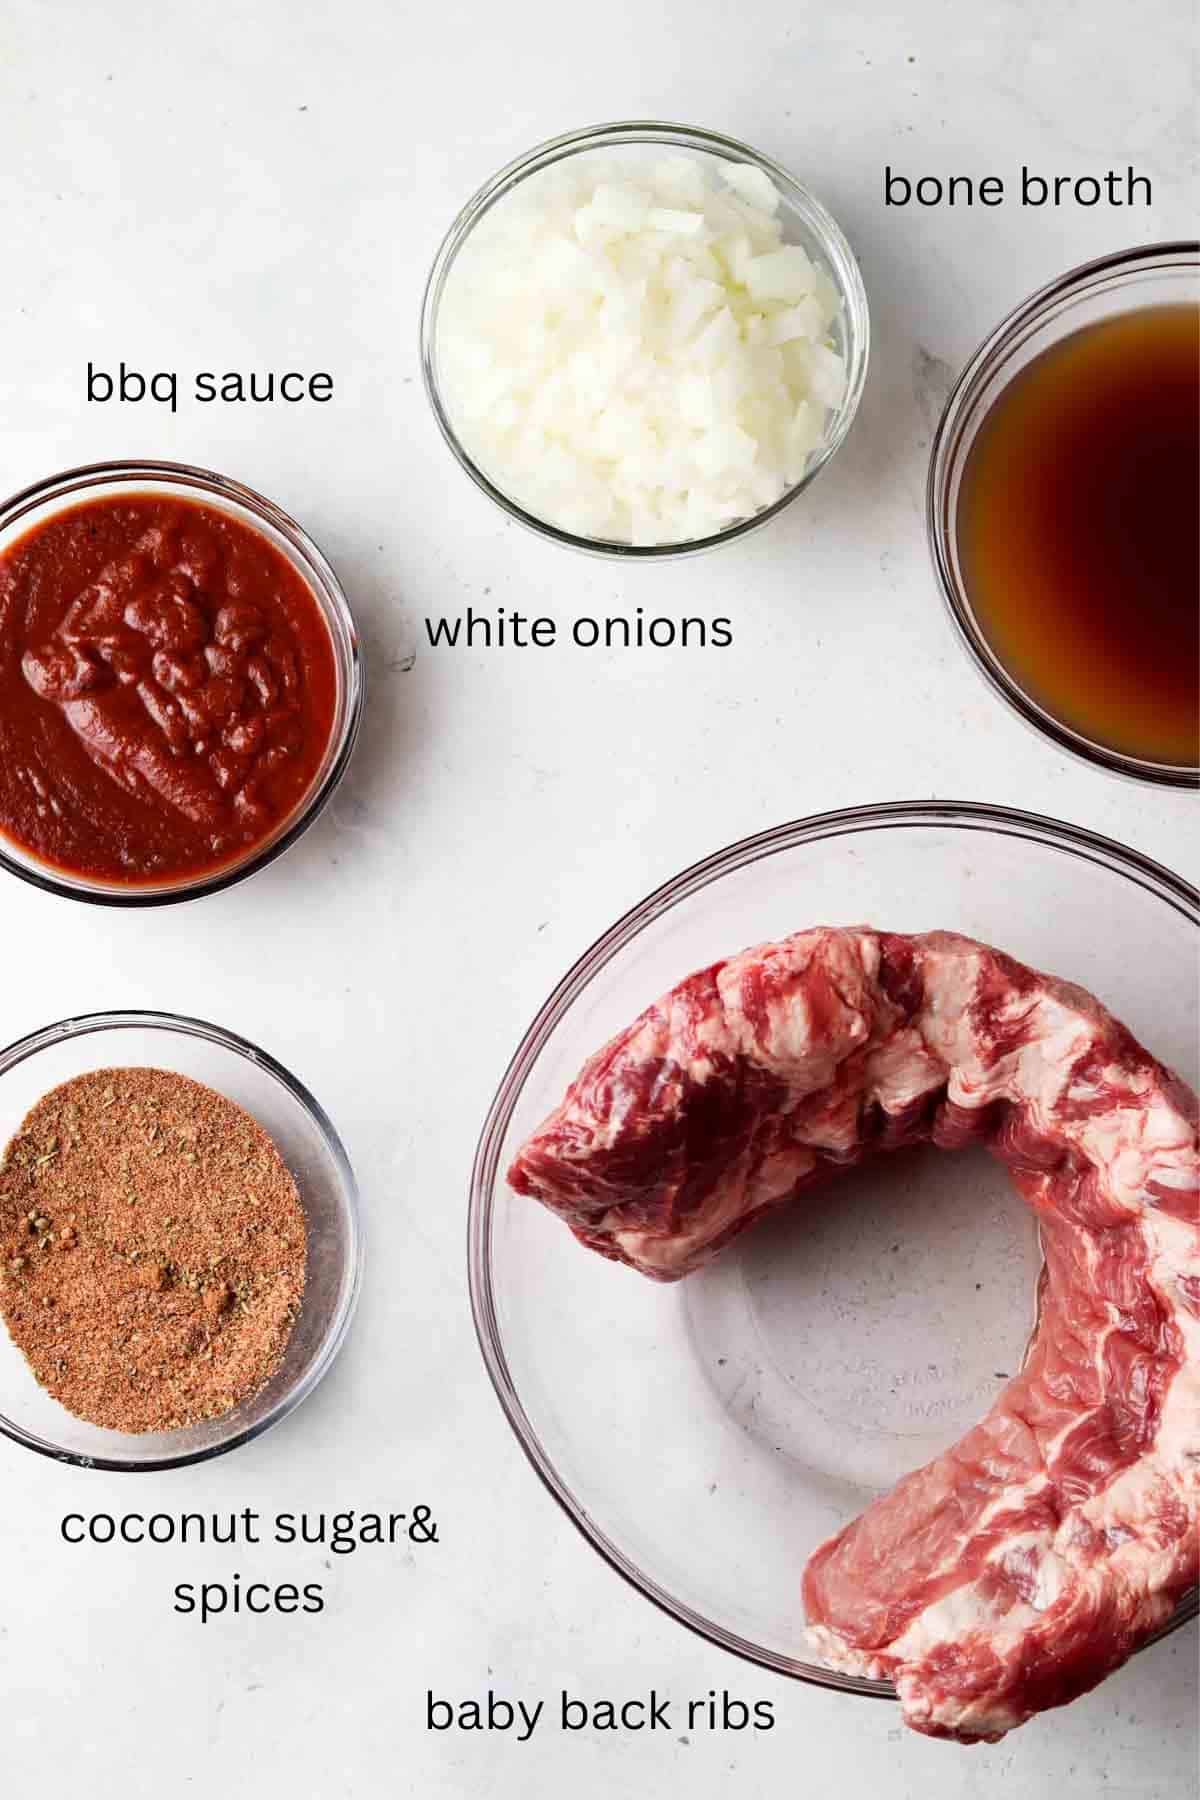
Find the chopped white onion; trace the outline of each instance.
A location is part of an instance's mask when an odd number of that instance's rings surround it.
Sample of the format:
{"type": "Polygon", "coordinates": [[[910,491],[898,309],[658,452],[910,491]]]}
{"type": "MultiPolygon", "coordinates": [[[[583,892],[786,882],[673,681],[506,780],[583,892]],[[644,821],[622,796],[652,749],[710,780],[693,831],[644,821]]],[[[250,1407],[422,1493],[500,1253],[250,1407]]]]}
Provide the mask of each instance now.
{"type": "Polygon", "coordinates": [[[484,215],[452,264],[440,305],[437,357],[448,411],[465,450],[499,487],[529,512],[577,535],[644,546],[704,538],[771,505],[802,477],[845,393],[846,368],[837,343],[841,301],[832,279],[800,246],[784,244],[775,184],[759,168],[676,154],[638,159],[616,150],[571,156],[526,181],[484,215]]]}

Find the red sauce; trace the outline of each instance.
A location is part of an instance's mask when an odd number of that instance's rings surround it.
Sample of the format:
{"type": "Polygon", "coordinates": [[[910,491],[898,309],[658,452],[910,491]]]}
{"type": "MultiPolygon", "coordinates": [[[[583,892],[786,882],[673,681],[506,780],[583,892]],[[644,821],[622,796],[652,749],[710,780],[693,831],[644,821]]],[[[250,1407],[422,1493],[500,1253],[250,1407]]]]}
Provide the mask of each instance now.
{"type": "Polygon", "coordinates": [[[133,885],[202,875],[243,859],[298,806],[317,771],[331,734],[336,704],[335,662],[329,630],[305,580],[265,535],[222,511],[191,500],[134,494],[83,502],[35,527],[0,555],[0,831],[43,861],[80,875],[133,885]]]}

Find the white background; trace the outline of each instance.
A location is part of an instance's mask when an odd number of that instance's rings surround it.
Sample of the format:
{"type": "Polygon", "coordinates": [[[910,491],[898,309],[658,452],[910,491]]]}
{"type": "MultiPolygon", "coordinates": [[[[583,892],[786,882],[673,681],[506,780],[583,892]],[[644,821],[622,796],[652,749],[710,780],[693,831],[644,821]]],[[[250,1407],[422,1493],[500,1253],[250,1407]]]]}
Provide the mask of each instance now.
{"type": "Polygon", "coordinates": [[[1188,230],[1187,8],[1176,1],[806,8],[792,0],[615,0],[596,10],[544,0],[399,8],[377,0],[259,0],[251,7],[6,0],[0,12],[0,490],[88,459],[143,454],[205,463],[260,487],[305,522],[342,574],[367,642],[370,688],[363,742],[336,803],[294,853],[244,887],[194,906],[124,915],[52,899],[6,877],[0,890],[5,1040],[71,1011],[127,1004],[198,1012],[261,1041],[313,1087],[342,1130],[363,1185],[370,1255],[361,1311],[343,1358],[314,1399],[262,1442],[201,1469],[141,1478],[79,1474],[0,1441],[0,1674],[6,1791],[58,1796],[579,1796],[1173,1796],[1191,1791],[1196,1641],[1180,1633],[1081,1702],[992,1747],[964,1750],[902,1733],[896,1710],[786,1683],[722,1657],[611,1577],[541,1490],[508,1433],[478,1360],[466,1303],[463,1252],[467,1174],[479,1122],[516,1037],[569,961],[648,887],[730,839],[804,813],[862,801],[942,795],[1015,803],[1097,828],[1196,876],[1197,846],[1190,802],[1110,780],[1048,749],[988,695],[951,638],[930,573],[921,517],[928,441],[949,381],[985,330],[1027,291],[1087,256],[1188,230]],[[875,342],[868,389],[850,442],[806,499],[754,540],[701,561],[625,572],[561,552],[508,525],[457,471],[436,435],[419,385],[415,322],[424,275],[449,217],[492,169],[546,135],[602,119],[640,114],[709,125],[755,142],[810,183],[847,229],[870,291],[875,342]],[[321,1553],[66,1549],[55,1531],[63,1510],[401,1507],[434,1504],[443,1543],[412,1555],[364,1550],[321,1568],[321,1553]],[[423,1694],[554,1693],[564,1682],[591,1696],[720,1689],[774,1701],[780,1724],[768,1736],[491,1739],[426,1735],[423,1694]],[[728,651],[429,651],[420,618],[489,602],[557,616],[633,609],[730,615],[737,639],[728,651]],[[1154,208],[884,212],[883,163],[914,173],[1097,173],[1132,162],[1153,181],[1154,208]],[[85,363],[154,369],[299,368],[331,371],[337,396],[327,407],[86,407],[85,363]],[[236,1567],[264,1578],[327,1581],[323,1617],[193,1623],[170,1612],[171,1585],[236,1567]]]}

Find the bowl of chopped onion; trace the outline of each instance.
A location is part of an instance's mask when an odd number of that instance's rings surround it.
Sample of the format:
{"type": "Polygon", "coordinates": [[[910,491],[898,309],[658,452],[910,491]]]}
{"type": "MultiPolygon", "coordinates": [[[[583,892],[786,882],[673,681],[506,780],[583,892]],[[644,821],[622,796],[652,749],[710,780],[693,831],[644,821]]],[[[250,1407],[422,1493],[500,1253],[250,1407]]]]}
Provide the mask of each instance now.
{"type": "Polygon", "coordinates": [[[637,559],[695,554],[758,529],[805,490],[843,442],[857,410],[868,363],[869,321],[865,290],[854,255],[835,220],[803,185],[760,152],[715,132],[636,120],[591,128],[548,141],[502,169],[463,207],[437,253],[424,296],[420,344],[426,391],[440,430],[463,469],[507,514],[552,541],[596,554],[637,559]]]}

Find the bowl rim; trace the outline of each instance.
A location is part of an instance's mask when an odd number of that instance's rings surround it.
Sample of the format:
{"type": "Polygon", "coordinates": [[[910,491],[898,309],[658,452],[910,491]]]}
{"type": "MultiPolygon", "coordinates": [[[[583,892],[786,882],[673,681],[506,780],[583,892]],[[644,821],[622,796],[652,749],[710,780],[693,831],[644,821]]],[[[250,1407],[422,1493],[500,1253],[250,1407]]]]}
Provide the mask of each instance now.
{"type": "Polygon", "coordinates": [[[179,904],[226,890],[268,866],[289,850],[320,816],[346,771],[358,738],[365,697],[365,669],[359,633],[344,588],[326,556],[300,523],[272,500],[239,481],[206,468],[170,460],[128,458],[77,465],[41,479],[0,502],[0,532],[12,526],[46,502],[54,502],[56,511],[84,502],[90,489],[125,482],[133,494],[144,481],[148,493],[156,482],[181,490],[198,501],[226,498],[284,538],[292,561],[313,591],[331,639],[339,689],[344,688],[344,714],[327,767],[287,825],[241,861],[223,865],[208,874],[160,887],[133,884],[100,886],[27,852],[31,862],[23,862],[0,833],[0,868],[47,893],[83,903],[120,908],[152,907],[179,904]]]}
{"type": "MultiPolygon", "coordinates": [[[[346,1283],[317,1354],[303,1378],[282,1395],[267,1413],[219,1445],[146,1461],[116,1459],[67,1451],[28,1431],[0,1413],[0,1434],[15,1443],[62,1464],[123,1474],[153,1473],[209,1461],[256,1439],[295,1410],[310,1395],[329,1370],[345,1342],[360,1293],[363,1259],[363,1230],[359,1190],[350,1160],[336,1128],[314,1094],[274,1056],[233,1030],[192,1016],[149,1009],[114,1009],[68,1017],[34,1030],[0,1050],[0,1077],[45,1049],[81,1037],[109,1031],[150,1029],[199,1038],[236,1053],[274,1077],[313,1121],[335,1165],[347,1216],[346,1283]]],[[[130,1444],[136,1443],[140,1434],[130,1434],[130,1444]]]]}
{"type": "Polygon", "coordinates": [[[543,538],[585,554],[613,560],[644,561],[676,559],[700,554],[758,531],[807,489],[842,445],[856,417],[870,361],[870,309],[861,270],[842,228],[815,194],[778,162],[736,138],[705,128],[662,120],[632,119],[591,125],[541,142],[503,166],[476,191],[454,218],[436,253],[423,294],[420,318],[420,360],[426,396],[443,439],[466,474],[507,516],[543,538]],[[768,175],[806,219],[827,260],[852,332],[855,359],[849,368],[846,391],[827,436],[799,480],[772,505],[703,538],[656,545],[632,545],[571,533],[528,510],[494,483],[463,447],[444,403],[436,369],[436,340],[441,297],[453,262],[473,228],[490,208],[529,176],[569,156],[586,151],[641,143],[670,145],[749,163],[768,175]]]}
{"type": "Polygon", "coordinates": [[[975,348],[950,391],[932,442],[927,475],[925,513],[926,536],[938,586],[956,636],[979,675],[1031,729],[1080,760],[1126,779],[1177,789],[1200,788],[1200,766],[1155,762],[1118,751],[1075,730],[1042,706],[1021,685],[993,650],[975,619],[964,584],[958,579],[954,549],[955,520],[949,513],[950,489],[963,461],[964,447],[983,390],[1013,351],[1064,307],[1089,292],[1106,293],[1155,269],[1200,270],[1200,239],[1173,239],[1136,246],[1082,262],[1037,289],[1011,309],[975,348]]]}
{"type": "MultiPolygon", "coordinates": [[[[707,1641],[771,1672],[815,1685],[868,1698],[897,1699],[891,1681],[870,1681],[773,1653],[710,1620],[668,1592],[643,1571],[600,1528],[555,1469],[526,1413],[509,1369],[495,1304],[490,1251],[500,1152],[515,1106],[533,1065],[569,1007],[600,970],[650,922],[718,878],[786,848],[863,832],[939,826],[1035,841],[1118,873],[1168,904],[1195,927],[1200,927],[1200,889],[1163,865],[1116,840],[1054,817],[985,802],[942,800],[877,802],[812,814],[742,838],[683,869],[630,908],[567,969],[524,1033],[497,1088],[480,1134],[472,1168],[467,1229],[468,1284],[476,1338],[496,1396],[522,1452],[549,1494],[606,1564],[659,1609],[707,1641]]],[[[1193,1588],[1182,1596],[1170,1618],[1138,1648],[1157,1642],[1200,1614],[1200,1590],[1193,1588]]]]}

